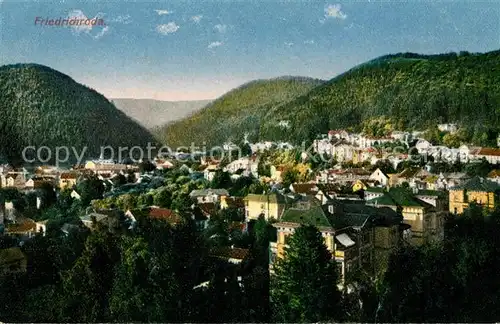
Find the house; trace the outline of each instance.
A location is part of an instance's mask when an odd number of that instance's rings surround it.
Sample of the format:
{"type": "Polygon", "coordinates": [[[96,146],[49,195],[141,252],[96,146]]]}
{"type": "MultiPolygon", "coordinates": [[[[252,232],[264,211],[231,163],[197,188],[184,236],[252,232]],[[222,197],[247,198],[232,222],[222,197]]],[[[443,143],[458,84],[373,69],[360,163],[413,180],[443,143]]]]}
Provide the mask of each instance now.
{"type": "Polygon", "coordinates": [[[483,159],[483,158],[491,164],[496,164],[500,163],[500,148],[482,148],[475,154],[475,158],[479,159],[483,159]]]}
{"type": "Polygon", "coordinates": [[[234,264],[240,264],[249,258],[250,252],[248,249],[237,248],[231,247],[221,247],[219,248],[213,249],[210,253],[211,256],[228,262],[234,264]]]}
{"type": "Polygon", "coordinates": [[[198,190],[194,190],[189,194],[190,198],[199,203],[207,203],[207,202],[220,204],[221,198],[222,197],[228,197],[229,195],[228,191],[225,189],[202,189],[198,190]]]}
{"type": "Polygon", "coordinates": [[[287,170],[287,167],[283,165],[275,166],[273,164],[270,168],[271,179],[277,182],[281,182],[283,173],[287,170]]]}
{"type": "Polygon", "coordinates": [[[414,189],[415,197],[435,207],[439,211],[448,211],[449,209],[448,203],[449,203],[447,192],[434,190],[420,190],[414,189]]]}
{"type": "Polygon", "coordinates": [[[364,194],[364,198],[365,200],[369,200],[383,196],[385,192],[385,189],[380,187],[369,187],[365,189],[364,194]]]}
{"type": "Polygon", "coordinates": [[[156,159],[154,162],[158,170],[164,170],[169,169],[175,166],[174,165],[172,162],[171,162],[167,160],[161,159],[156,159]]]}
{"type": "Polygon", "coordinates": [[[244,211],[245,207],[244,197],[239,197],[221,196],[220,205],[220,209],[231,208],[238,209],[244,211]]]}
{"type": "Polygon", "coordinates": [[[262,214],[266,220],[274,219],[278,220],[288,204],[293,200],[286,196],[279,193],[270,193],[266,194],[251,194],[247,195],[244,199],[245,205],[245,220],[257,220],[262,214]]]}
{"type": "Polygon", "coordinates": [[[203,170],[203,176],[206,180],[211,181],[212,181],[215,176],[216,172],[221,169],[219,169],[218,164],[208,164],[203,170]]]}
{"type": "MultiPolygon", "coordinates": [[[[283,258],[290,237],[300,225],[313,225],[321,232],[327,248],[332,254],[338,264],[339,274],[343,282],[347,275],[362,267],[369,271],[373,271],[374,239],[375,227],[379,221],[393,217],[397,219],[396,213],[388,209],[379,209],[354,201],[347,201],[332,200],[323,206],[315,197],[308,197],[309,199],[301,200],[285,210],[281,219],[278,223],[272,225],[277,228],[277,242],[270,242],[270,271],[277,258],[283,258]]],[[[401,222],[395,221],[396,226],[401,222]]]]}
{"type": "Polygon", "coordinates": [[[330,130],[328,133],[328,138],[329,140],[338,139],[347,139],[349,135],[347,131],[343,130],[330,130]]]}
{"type": "Polygon", "coordinates": [[[140,222],[147,218],[148,219],[154,219],[163,221],[168,223],[173,226],[175,226],[185,221],[179,214],[174,211],[170,209],[157,207],[158,206],[151,206],[146,208],[138,209],[134,209],[126,212],[125,216],[136,221],[136,222],[140,222]]]}
{"type": "Polygon", "coordinates": [[[367,204],[376,207],[388,207],[397,212],[402,214],[404,223],[411,226],[411,243],[414,245],[421,245],[427,242],[443,240],[444,232],[444,223],[446,212],[440,211],[434,206],[416,197],[412,191],[404,188],[391,188],[380,197],[367,200],[367,204]]]}
{"type": "Polygon", "coordinates": [[[14,222],[6,223],[5,230],[6,235],[14,236],[22,240],[30,239],[37,233],[36,228],[36,223],[32,219],[20,216],[16,218],[14,222]]]}
{"type": "Polygon", "coordinates": [[[48,222],[48,220],[43,220],[45,221],[41,221],[35,222],[35,233],[39,233],[45,236],[46,232],[46,226],[48,222]]]}
{"type": "Polygon", "coordinates": [[[334,157],[335,160],[339,162],[352,161],[354,156],[355,151],[355,147],[351,145],[344,141],[340,141],[338,142],[333,144],[332,147],[330,155],[334,157]]]}
{"type": "Polygon", "coordinates": [[[70,194],[70,197],[74,199],[79,200],[81,199],[81,196],[77,191],[73,190],[72,191],[70,194]]]}
{"type": "Polygon", "coordinates": [[[435,190],[448,190],[449,188],[457,186],[461,184],[470,179],[470,177],[465,173],[460,173],[456,172],[458,173],[447,173],[445,174],[441,173],[436,181],[435,188],[435,190]]]}
{"type": "Polygon", "coordinates": [[[231,162],[225,167],[224,167],[223,171],[232,173],[236,173],[239,170],[244,170],[243,175],[247,176],[252,175],[257,178],[258,176],[258,166],[259,160],[256,155],[253,155],[249,157],[243,157],[237,160],[231,162]]]}
{"type": "Polygon", "coordinates": [[[291,184],[289,189],[293,193],[298,194],[304,196],[313,196],[321,202],[324,203],[330,199],[330,195],[322,190],[321,188],[320,190],[321,185],[319,186],[315,183],[294,183],[296,184],[291,184]]]}
{"type": "Polygon", "coordinates": [[[416,144],[415,147],[417,150],[419,154],[423,154],[428,152],[428,151],[432,146],[432,144],[428,141],[424,139],[419,139],[416,144]]]}
{"type": "Polygon", "coordinates": [[[207,203],[205,204],[193,205],[191,209],[191,215],[192,219],[195,223],[197,230],[201,231],[205,230],[208,226],[208,222],[209,220],[217,211],[215,204],[211,203],[207,203]],[[212,205],[209,209],[207,205],[212,205]]]}
{"type": "Polygon", "coordinates": [[[457,131],[458,129],[458,128],[457,124],[453,123],[447,123],[445,124],[438,124],[437,128],[438,128],[439,131],[444,132],[448,132],[453,133],[457,131]]]}
{"type": "Polygon", "coordinates": [[[485,178],[476,176],[462,184],[449,189],[449,212],[455,214],[462,214],[465,209],[468,208],[470,203],[473,202],[492,209],[495,207],[495,203],[498,202],[500,189],[500,185],[485,178]]]}
{"type": "Polygon", "coordinates": [[[93,212],[79,218],[82,221],[83,225],[92,230],[95,229],[96,224],[100,223],[105,224],[107,224],[108,219],[109,215],[93,212]]]}
{"type": "Polygon", "coordinates": [[[386,175],[383,171],[378,168],[369,176],[369,180],[377,181],[378,182],[380,186],[384,186],[384,187],[388,185],[389,179],[388,175],[386,175]]]}
{"type": "Polygon", "coordinates": [[[59,175],[58,180],[58,187],[61,191],[67,188],[71,188],[75,187],[77,182],[78,176],[78,174],[74,172],[63,172],[59,175]]]}
{"type": "Polygon", "coordinates": [[[19,247],[10,247],[12,248],[0,249],[0,276],[9,275],[20,273],[25,273],[27,270],[27,259],[26,257],[19,247]]]}
{"type": "Polygon", "coordinates": [[[488,180],[495,182],[498,184],[500,184],[500,169],[494,169],[496,170],[492,170],[487,176],[488,180]]]}
{"type": "Polygon", "coordinates": [[[401,173],[393,174],[389,177],[388,185],[391,187],[401,186],[405,182],[411,187],[416,187],[418,183],[418,180],[421,181],[431,175],[428,171],[418,167],[409,167],[400,172],[401,173]]]}

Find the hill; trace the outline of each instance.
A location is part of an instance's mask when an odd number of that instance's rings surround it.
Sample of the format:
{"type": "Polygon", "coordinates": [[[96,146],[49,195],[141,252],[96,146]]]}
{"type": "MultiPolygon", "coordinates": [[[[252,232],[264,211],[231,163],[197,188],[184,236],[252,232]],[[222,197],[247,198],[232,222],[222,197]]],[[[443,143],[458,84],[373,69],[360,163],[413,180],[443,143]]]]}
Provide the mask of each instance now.
{"type": "Polygon", "coordinates": [[[305,139],[313,139],[318,132],[324,133],[330,129],[350,127],[360,130],[362,125],[374,118],[385,117],[389,122],[388,128],[400,130],[405,129],[425,129],[433,127],[439,123],[456,122],[465,129],[466,140],[485,145],[493,145],[500,127],[500,50],[483,54],[455,53],[436,55],[423,55],[407,53],[384,56],[356,67],[314,89],[308,93],[284,105],[275,107],[267,115],[261,131],[262,136],[271,139],[285,139],[299,142],[305,139]],[[295,132],[286,135],[272,127],[276,120],[288,119],[295,132]]]}
{"type": "Polygon", "coordinates": [[[227,140],[237,142],[243,139],[245,133],[249,134],[250,139],[259,139],[259,125],[265,122],[263,118],[270,109],[279,105],[284,104],[305,93],[322,83],[323,81],[316,79],[300,77],[282,77],[268,80],[258,80],[250,82],[230,91],[194,114],[177,122],[162,127],[155,132],[159,139],[172,147],[189,146],[193,143],[201,146],[204,142],[208,145],[218,145],[227,140]]]}
{"type": "Polygon", "coordinates": [[[164,101],[148,99],[130,99],[114,98],[110,101],[120,110],[143,126],[149,129],[176,121],[186,117],[199,110],[211,102],[208,100],[184,101],[164,101]]]}
{"type": "Polygon", "coordinates": [[[296,92],[285,86],[286,98],[281,98],[282,93],[273,87],[273,82],[259,81],[232,91],[192,117],[185,119],[166,128],[163,139],[177,144],[206,137],[212,140],[221,142],[228,138],[240,136],[243,131],[253,133],[260,140],[283,140],[298,143],[312,140],[319,133],[326,133],[329,129],[348,128],[360,130],[374,119],[382,119],[389,130],[422,129],[434,127],[439,123],[456,122],[465,129],[463,141],[493,146],[500,126],[500,50],[482,54],[473,54],[465,52],[433,55],[423,55],[412,53],[402,53],[383,56],[360,65],[324,83],[301,83],[306,86],[296,92]],[[290,128],[284,129],[280,124],[286,120],[290,128]]]}
{"type": "Polygon", "coordinates": [[[102,95],[92,89],[78,83],[66,75],[43,65],[32,64],[2,65],[0,71],[0,153],[13,162],[19,162],[23,149],[28,146],[48,146],[54,153],[55,147],[65,146],[70,148],[74,147],[79,154],[86,146],[86,156],[95,157],[99,156],[101,146],[111,146],[117,151],[119,147],[146,146],[148,142],[154,142],[152,135],[145,129],[129,118],[102,95]]]}

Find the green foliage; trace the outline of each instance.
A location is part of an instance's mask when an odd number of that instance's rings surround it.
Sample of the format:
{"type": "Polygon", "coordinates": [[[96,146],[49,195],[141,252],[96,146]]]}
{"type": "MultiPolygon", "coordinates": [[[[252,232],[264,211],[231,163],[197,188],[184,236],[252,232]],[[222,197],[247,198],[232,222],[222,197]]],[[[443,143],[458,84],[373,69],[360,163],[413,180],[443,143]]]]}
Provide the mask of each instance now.
{"type": "Polygon", "coordinates": [[[103,194],[105,189],[102,181],[94,175],[90,175],[77,184],[77,190],[81,197],[82,205],[87,206],[90,204],[91,200],[103,198],[103,194]]]}
{"type": "Polygon", "coordinates": [[[290,239],[289,246],[285,251],[285,257],[276,261],[275,274],[271,280],[271,297],[275,320],[279,322],[313,322],[324,321],[331,322],[339,319],[341,315],[339,307],[341,296],[337,287],[338,275],[335,261],[325,245],[322,235],[314,226],[303,226],[298,228],[290,239]]]}
{"type": "Polygon", "coordinates": [[[444,244],[425,246],[419,248],[407,247],[402,249],[392,257],[380,291],[380,308],[378,315],[378,322],[493,322],[500,316],[499,309],[500,301],[497,292],[500,287],[500,275],[498,274],[500,246],[498,235],[500,228],[500,210],[488,211],[474,205],[463,214],[449,220],[446,225],[444,244]]]}
{"type": "MultiPolygon", "coordinates": [[[[277,81],[260,81],[235,90],[222,97],[200,112],[184,120],[168,125],[161,135],[162,141],[175,145],[190,143],[195,135],[195,142],[206,142],[210,145],[216,145],[232,138],[241,138],[244,133],[251,133],[251,140],[281,140],[294,142],[298,144],[315,139],[317,135],[331,129],[348,128],[359,131],[364,130],[373,135],[384,135],[393,130],[434,128],[438,123],[455,122],[465,130],[459,142],[470,142],[484,146],[495,146],[500,124],[500,76],[497,67],[500,63],[500,50],[483,54],[426,56],[409,53],[383,57],[357,67],[327,82],[319,84],[312,82],[296,83],[283,83],[277,88],[277,81]],[[283,120],[287,120],[293,132],[284,131],[278,124],[283,120]],[[292,85],[301,85],[292,92],[292,85]],[[283,98],[283,93],[289,94],[283,98]]],[[[433,131],[430,135],[433,142],[444,141],[443,134],[433,131]]],[[[446,141],[456,145],[448,136],[446,141]]]]}
{"type": "MultiPolygon", "coordinates": [[[[14,163],[19,162],[21,158],[21,152],[26,146],[31,145],[38,147],[47,145],[54,153],[56,147],[64,147],[75,148],[79,155],[86,146],[85,157],[94,157],[99,156],[101,146],[111,146],[116,150],[120,147],[131,147],[137,145],[145,148],[148,142],[155,143],[151,134],[119,110],[102,95],[87,87],[77,83],[68,76],[44,66],[35,64],[18,64],[0,66],[0,153],[4,155],[14,163]]],[[[75,154],[70,154],[71,159],[75,162],[75,154]]],[[[34,153],[28,150],[28,154],[34,153]]]]}
{"type": "Polygon", "coordinates": [[[197,146],[205,143],[209,146],[219,145],[228,140],[238,143],[243,139],[245,133],[249,133],[249,140],[260,138],[259,131],[261,125],[265,123],[265,117],[267,112],[274,107],[290,101],[310,90],[322,81],[306,78],[277,78],[279,79],[253,81],[229,92],[193,115],[182,120],[165,126],[158,131],[157,135],[160,140],[172,147],[187,146],[194,142],[197,146]]]}

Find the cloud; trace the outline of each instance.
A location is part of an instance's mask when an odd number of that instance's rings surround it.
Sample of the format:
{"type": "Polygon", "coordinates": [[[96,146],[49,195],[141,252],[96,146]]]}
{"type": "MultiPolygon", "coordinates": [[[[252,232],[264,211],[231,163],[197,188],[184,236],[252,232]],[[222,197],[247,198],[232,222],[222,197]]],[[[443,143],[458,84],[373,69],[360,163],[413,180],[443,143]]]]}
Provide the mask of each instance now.
{"type": "Polygon", "coordinates": [[[130,15],[122,15],[118,16],[109,20],[109,22],[113,22],[125,24],[128,24],[132,22],[131,17],[130,15]]]}
{"type": "Polygon", "coordinates": [[[199,23],[203,17],[202,15],[194,15],[196,16],[192,16],[191,19],[193,21],[196,23],[199,23]]]}
{"type": "Polygon", "coordinates": [[[98,39],[105,35],[105,34],[109,32],[109,26],[105,26],[99,33],[92,37],[95,39],[98,39]]]}
{"type": "Polygon", "coordinates": [[[208,49],[212,49],[223,45],[223,43],[219,41],[214,41],[216,42],[213,42],[208,45],[208,49]]]}
{"type": "Polygon", "coordinates": [[[180,28],[175,22],[168,22],[170,23],[159,25],[156,28],[156,29],[158,33],[165,35],[169,34],[174,33],[180,28]]]}
{"type": "Polygon", "coordinates": [[[218,24],[214,26],[214,29],[220,33],[225,33],[227,30],[227,26],[223,24],[218,24]]]}
{"type": "Polygon", "coordinates": [[[339,19],[343,20],[347,18],[347,16],[341,9],[341,5],[339,4],[330,5],[332,4],[329,5],[324,8],[325,13],[325,17],[328,18],[332,18],[339,19]]]}
{"type": "Polygon", "coordinates": [[[315,41],[313,40],[306,40],[305,39],[304,44],[315,44],[315,41]]]}
{"type": "Polygon", "coordinates": [[[173,13],[172,11],[166,10],[157,10],[159,9],[155,10],[156,11],[158,15],[167,15],[173,13]]]}
{"type": "MultiPolygon", "coordinates": [[[[93,26],[89,24],[89,25],[82,24],[80,25],[73,25],[69,27],[76,33],[82,33],[80,32],[88,33],[92,30],[93,26]]],[[[84,14],[82,10],[76,10],[71,11],[68,15],[68,18],[73,18],[78,20],[83,19],[88,20],[86,19],[90,19],[84,14]]]]}
{"type": "MultiPolygon", "coordinates": [[[[102,26],[96,25],[88,24],[80,24],[76,25],[70,25],[72,32],[76,34],[87,34],[96,39],[100,38],[108,32],[109,32],[109,26],[104,26],[95,36],[91,33],[94,28],[98,28],[102,26]]],[[[82,10],[76,9],[68,12],[68,19],[75,19],[79,20],[82,19],[86,20],[97,19],[102,19],[104,15],[103,13],[99,13],[94,17],[90,18],[85,15],[82,10]]]]}

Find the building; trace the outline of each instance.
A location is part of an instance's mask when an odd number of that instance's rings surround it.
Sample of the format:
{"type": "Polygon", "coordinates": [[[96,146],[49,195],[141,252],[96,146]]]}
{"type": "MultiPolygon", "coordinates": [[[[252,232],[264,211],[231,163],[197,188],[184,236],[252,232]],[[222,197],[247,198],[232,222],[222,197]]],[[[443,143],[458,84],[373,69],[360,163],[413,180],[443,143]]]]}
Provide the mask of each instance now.
{"type": "Polygon", "coordinates": [[[438,210],[438,208],[423,200],[416,197],[412,191],[404,188],[391,188],[381,196],[368,200],[366,204],[376,207],[388,207],[399,213],[403,216],[403,222],[411,226],[411,243],[415,245],[421,245],[427,242],[443,240],[444,232],[444,222],[447,212],[438,210]]]}
{"type": "Polygon", "coordinates": [[[483,159],[483,158],[491,164],[496,164],[500,163],[500,148],[481,148],[475,155],[476,160],[477,159],[483,159]]]}
{"type": "Polygon", "coordinates": [[[384,187],[388,185],[389,179],[388,175],[378,168],[369,176],[369,180],[377,181],[379,184],[379,185],[384,187]]]}
{"type": "Polygon", "coordinates": [[[262,215],[267,220],[274,219],[278,220],[281,216],[287,205],[293,201],[293,199],[289,197],[282,194],[272,192],[274,193],[262,194],[251,194],[247,195],[244,199],[245,207],[245,220],[256,220],[262,215]]]}
{"type": "MultiPolygon", "coordinates": [[[[277,228],[277,241],[270,244],[270,268],[271,272],[275,260],[284,256],[288,241],[298,227],[302,225],[313,225],[320,231],[325,241],[325,245],[337,262],[339,273],[342,281],[357,269],[362,268],[372,273],[376,270],[374,266],[375,246],[374,247],[376,228],[380,222],[389,227],[394,225],[396,229],[394,233],[398,237],[399,225],[402,219],[390,208],[380,209],[368,206],[362,202],[331,200],[326,204],[322,205],[315,197],[308,197],[299,201],[285,211],[281,221],[272,225],[277,228]]],[[[390,248],[395,247],[391,244],[397,244],[398,240],[391,237],[389,239],[391,243],[390,248]]]]}
{"type": "Polygon", "coordinates": [[[68,189],[69,188],[70,189],[76,186],[77,181],[78,177],[78,174],[74,172],[64,172],[59,175],[58,180],[58,186],[60,190],[68,189]]]}
{"type": "Polygon", "coordinates": [[[222,197],[228,197],[229,195],[228,191],[225,189],[202,189],[200,190],[194,190],[189,194],[190,198],[199,203],[215,203],[219,204],[221,200],[222,197]]]}
{"type": "Polygon", "coordinates": [[[470,203],[473,202],[481,205],[487,208],[494,208],[496,203],[498,202],[499,196],[500,185],[485,178],[477,176],[462,184],[449,189],[449,212],[455,214],[462,214],[465,209],[468,208],[470,203]]]}

